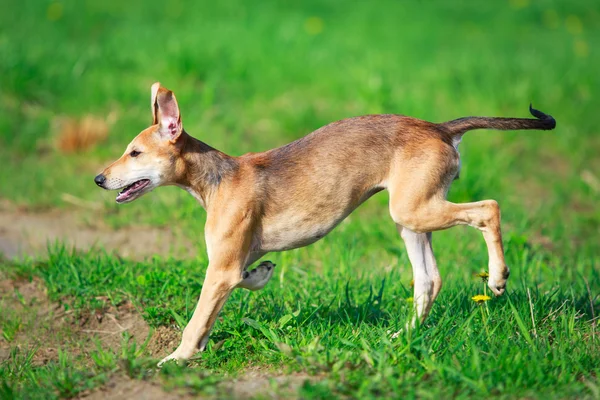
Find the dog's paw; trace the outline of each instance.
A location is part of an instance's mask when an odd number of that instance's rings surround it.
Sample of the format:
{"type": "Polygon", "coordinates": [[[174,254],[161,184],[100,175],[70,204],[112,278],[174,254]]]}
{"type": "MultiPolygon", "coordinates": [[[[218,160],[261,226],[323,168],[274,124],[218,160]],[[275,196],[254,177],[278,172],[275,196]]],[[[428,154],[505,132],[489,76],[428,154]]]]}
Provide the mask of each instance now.
{"type": "Polygon", "coordinates": [[[158,368],[161,368],[166,362],[173,361],[178,362],[183,359],[177,353],[177,351],[175,351],[168,356],[162,359],[157,365],[158,368]]]}
{"type": "Polygon", "coordinates": [[[274,270],[275,264],[270,261],[263,261],[255,269],[248,271],[244,271],[243,276],[242,275],[243,281],[237,287],[253,290],[257,290],[262,289],[271,278],[273,274],[274,270]]]}
{"type": "Polygon", "coordinates": [[[180,364],[184,363],[192,357],[198,350],[202,351],[204,349],[200,349],[195,346],[187,345],[182,342],[176,350],[166,357],[161,360],[157,365],[159,368],[166,363],[171,361],[175,361],[180,364]]]}
{"type": "Polygon", "coordinates": [[[508,267],[504,267],[499,277],[494,276],[490,276],[488,280],[488,286],[496,296],[502,295],[506,290],[507,280],[510,274],[510,271],[508,267]]]}

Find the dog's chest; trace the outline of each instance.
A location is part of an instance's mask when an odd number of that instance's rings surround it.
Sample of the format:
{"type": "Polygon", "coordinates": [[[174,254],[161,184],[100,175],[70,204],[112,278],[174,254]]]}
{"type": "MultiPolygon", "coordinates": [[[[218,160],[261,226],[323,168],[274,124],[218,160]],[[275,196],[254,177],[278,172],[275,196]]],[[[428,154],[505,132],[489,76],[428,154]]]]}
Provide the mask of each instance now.
{"type": "Polygon", "coordinates": [[[324,188],[316,188],[303,192],[313,194],[302,196],[298,195],[291,197],[288,202],[279,202],[276,207],[269,208],[255,236],[256,251],[282,251],[302,247],[313,243],[324,237],[361,204],[374,194],[385,187],[379,183],[366,188],[362,185],[329,185],[324,188]]]}
{"type": "Polygon", "coordinates": [[[291,213],[266,222],[261,229],[257,233],[258,236],[256,241],[261,251],[279,251],[288,250],[305,246],[314,243],[325,236],[347,216],[347,213],[337,213],[334,215],[321,215],[295,214],[291,213]]]}

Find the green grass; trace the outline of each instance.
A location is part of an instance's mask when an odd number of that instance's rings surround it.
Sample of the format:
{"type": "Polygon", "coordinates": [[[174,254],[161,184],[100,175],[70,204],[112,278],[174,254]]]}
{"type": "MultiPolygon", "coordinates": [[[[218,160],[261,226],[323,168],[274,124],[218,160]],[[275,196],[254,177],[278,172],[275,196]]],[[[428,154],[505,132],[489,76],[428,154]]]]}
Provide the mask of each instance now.
{"type": "MultiPolygon", "coordinates": [[[[267,256],[278,265],[275,279],[261,293],[236,292],[226,306],[207,350],[186,369],[170,366],[167,370],[147,372],[151,364],[143,346],[130,351],[99,349],[99,355],[62,353],[58,360],[40,367],[28,361],[30,349],[15,350],[0,366],[0,397],[70,397],[115,376],[132,376],[214,394],[215,382],[254,368],[278,373],[300,371],[315,375],[315,379],[299,389],[301,397],[465,397],[598,398],[598,335],[594,318],[598,315],[600,212],[597,204],[600,169],[599,113],[600,13],[593,1],[403,2],[306,1],[299,4],[265,0],[258,5],[239,1],[27,2],[5,0],[0,26],[0,198],[33,209],[73,207],[63,200],[65,193],[100,205],[100,211],[89,211],[81,217],[92,224],[100,218],[116,229],[131,225],[168,226],[197,242],[198,256],[194,259],[151,259],[138,263],[96,251],[77,255],[56,247],[46,262],[0,262],[6,275],[42,276],[51,298],[80,311],[99,307],[97,296],[107,296],[113,304],[129,298],[152,326],[172,325],[189,318],[200,290],[206,264],[202,227],[206,215],[192,197],[176,188],[159,189],[133,204],[116,207],[113,193],[98,191],[92,180],[97,171],[120,155],[128,142],[150,122],[149,87],[156,80],[176,92],[187,132],[232,155],[268,149],[289,142],[333,120],[368,113],[399,113],[439,122],[467,115],[526,116],[528,103],[554,116],[559,124],[553,132],[472,132],[461,142],[462,172],[449,193],[451,201],[462,202],[493,198],[501,204],[507,261],[511,267],[508,295],[478,307],[469,299],[484,288],[472,275],[485,269],[487,257],[482,237],[469,227],[434,233],[434,245],[445,286],[425,326],[391,341],[388,335],[404,325],[410,313],[410,265],[387,211],[387,194],[378,194],[321,242],[304,249],[267,256]],[[106,142],[90,150],[68,156],[53,149],[55,117],[112,114],[118,117],[106,142]]],[[[16,313],[1,318],[4,339],[10,341],[26,328],[16,313]]]]}
{"type": "MultiPolygon", "coordinates": [[[[364,264],[364,255],[335,253],[322,267],[318,279],[310,279],[311,271],[302,267],[306,259],[304,250],[273,257],[279,264],[275,281],[259,293],[236,291],[226,305],[207,350],[194,359],[191,366],[204,374],[198,381],[199,390],[205,390],[226,374],[237,375],[249,369],[260,368],[273,373],[301,371],[318,376],[317,381],[302,386],[302,397],[323,397],[342,395],[360,398],[383,397],[468,397],[498,395],[502,397],[593,397],[597,395],[598,353],[600,345],[592,318],[591,300],[583,278],[575,279],[567,289],[556,279],[533,280],[526,274],[516,272],[508,295],[478,306],[470,297],[485,291],[485,284],[478,278],[463,272],[463,279],[449,281],[425,325],[391,340],[391,334],[402,328],[411,317],[409,280],[403,279],[398,269],[368,268],[357,273],[339,268],[346,261],[352,265],[364,264]]],[[[57,249],[46,263],[24,264],[13,269],[13,273],[39,275],[45,280],[51,299],[64,301],[76,309],[86,308],[98,296],[105,296],[115,304],[129,298],[153,326],[172,325],[191,316],[204,269],[198,261],[155,260],[136,263],[96,253],[73,254],[57,249]]],[[[118,354],[96,368],[135,376],[126,366],[135,371],[153,364],[143,360],[144,351],[134,350],[131,356],[125,354],[119,368],[114,367],[118,354]]],[[[0,373],[14,393],[38,385],[15,373],[10,363],[4,363],[0,373]]],[[[531,254],[522,260],[521,270],[539,269],[543,261],[531,254]]],[[[59,372],[60,363],[31,370],[30,374],[53,375],[59,372]]],[[[72,390],[83,384],[77,371],[68,375],[72,390]]],[[[179,369],[172,369],[160,374],[185,374],[179,369]]],[[[27,362],[14,356],[11,363],[27,362]]],[[[596,271],[590,282],[600,279],[596,271]]],[[[407,266],[404,257],[399,264],[407,266]]]]}

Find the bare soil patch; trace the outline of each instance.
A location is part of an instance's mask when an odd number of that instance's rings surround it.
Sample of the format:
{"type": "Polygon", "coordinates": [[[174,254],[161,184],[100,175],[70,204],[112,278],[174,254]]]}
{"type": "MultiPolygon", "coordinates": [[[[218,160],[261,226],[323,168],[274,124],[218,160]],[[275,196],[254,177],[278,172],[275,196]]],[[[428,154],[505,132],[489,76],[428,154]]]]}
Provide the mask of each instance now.
{"type": "Polygon", "coordinates": [[[176,236],[171,229],[143,226],[132,226],[115,230],[103,225],[101,217],[96,218],[98,222],[91,226],[83,222],[83,213],[78,211],[52,210],[40,212],[25,210],[3,202],[0,206],[0,254],[9,259],[27,256],[41,258],[47,257],[47,246],[58,241],[69,247],[84,251],[96,247],[101,247],[110,252],[115,252],[124,257],[135,259],[142,259],[155,255],[166,256],[172,254],[175,248],[179,257],[193,257],[196,253],[196,247],[184,238],[176,236]]]}
{"type": "Polygon", "coordinates": [[[5,312],[1,320],[7,325],[0,327],[0,361],[3,361],[10,356],[10,348],[15,346],[22,349],[35,349],[34,364],[42,365],[58,359],[58,349],[67,350],[72,354],[85,354],[96,348],[96,340],[103,348],[118,349],[122,345],[123,333],[128,332],[134,342],[141,344],[149,337],[150,329],[141,316],[128,301],[116,307],[112,306],[102,310],[75,315],[72,309],[66,310],[62,304],[51,302],[48,298],[42,282],[36,279],[32,281],[22,280],[0,280],[0,306],[5,312]],[[8,320],[19,325],[16,335],[9,340],[1,332],[9,325],[8,320]]]}
{"type": "MultiPolygon", "coordinates": [[[[114,377],[109,382],[100,388],[88,394],[83,394],[80,398],[95,400],[102,400],[106,399],[119,400],[141,399],[148,400],[166,400],[192,398],[188,395],[176,392],[168,392],[163,389],[160,383],[152,381],[135,380],[124,377],[114,377]]],[[[200,398],[195,396],[193,398],[200,398]]]]}
{"type": "Polygon", "coordinates": [[[157,327],[147,345],[147,352],[153,357],[158,358],[162,358],[166,356],[176,348],[181,339],[182,332],[176,329],[163,326],[157,327]]]}
{"type": "MultiPolygon", "coordinates": [[[[151,331],[141,316],[129,302],[76,316],[72,311],[65,311],[63,305],[49,301],[43,282],[36,279],[31,281],[3,279],[0,283],[0,308],[5,312],[0,319],[0,363],[11,357],[11,349],[16,347],[19,351],[34,350],[33,364],[41,366],[51,361],[57,361],[59,350],[66,351],[74,355],[85,355],[96,349],[97,341],[105,349],[119,349],[123,343],[123,333],[128,332],[132,340],[141,345],[148,337],[151,331]],[[9,320],[19,322],[18,333],[8,341],[4,336],[2,329],[9,320]]],[[[93,399],[159,399],[163,400],[187,398],[183,394],[165,391],[157,380],[147,381],[130,379],[124,376],[114,375],[108,383],[95,391],[82,393],[81,397],[93,399]]],[[[164,343],[171,343],[177,335],[177,331],[166,328],[159,328],[152,336],[148,350],[154,358],[167,351],[160,346],[164,343]]]]}
{"type": "Polygon", "coordinates": [[[127,332],[131,338],[138,344],[144,343],[152,332],[148,325],[130,302],[125,302],[116,306],[110,306],[102,310],[97,310],[80,315],[78,319],[72,322],[74,330],[79,331],[81,335],[100,342],[103,348],[117,349],[120,348],[123,342],[123,334],[127,332]]]}
{"type": "Polygon", "coordinates": [[[223,382],[218,386],[227,393],[234,399],[249,399],[257,397],[262,398],[277,398],[294,399],[298,398],[298,391],[306,381],[314,381],[317,379],[306,374],[297,373],[290,375],[275,375],[257,371],[251,371],[231,381],[223,382]]]}
{"type": "Polygon", "coordinates": [[[70,332],[65,328],[59,307],[51,303],[48,299],[42,284],[37,279],[32,281],[20,281],[4,280],[0,281],[0,307],[3,311],[0,327],[0,362],[10,357],[10,348],[14,346],[22,350],[38,347],[33,359],[35,364],[44,364],[52,359],[57,359],[59,346],[63,346],[70,342],[70,332]]]}

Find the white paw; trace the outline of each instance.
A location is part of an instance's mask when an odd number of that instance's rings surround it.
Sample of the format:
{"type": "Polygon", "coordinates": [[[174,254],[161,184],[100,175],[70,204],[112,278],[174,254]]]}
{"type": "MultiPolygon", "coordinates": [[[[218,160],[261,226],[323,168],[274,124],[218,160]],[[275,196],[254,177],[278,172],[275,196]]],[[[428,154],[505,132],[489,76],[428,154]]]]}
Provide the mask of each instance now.
{"type": "Polygon", "coordinates": [[[180,358],[176,351],[164,358],[157,364],[157,367],[161,368],[163,364],[169,361],[174,360],[178,361],[182,359],[183,358],[180,358]]]}
{"type": "Polygon", "coordinates": [[[510,274],[510,271],[508,267],[505,267],[504,271],[502,276],[498,277],[490,276],[488,280],[488,286],[496,296],[500,296],[505,292],[506,288],[507,280],[510,274]]]}
{"type": "Polygon", "coordinates": [[[255,269],[248,271],[244,271],[243,276],[243,281],[238,284],[237,287],[244,288],[250,290],[257,290],[262,289],[271,278],[273,274],[275,265],[270,261],[262,261],[255,269]]]}
{"type": "Polygon", "coordinates": [[[197,350],[192,348],[180,345],[175,351],[166,357],[161,360],[156,366],[161,367],[165,363],[169,361],[174,360],[178,362],[180,361],[184,361],[192,357],[197,350]],[[192,350],[186,350],[190,348],[192,350]]]}

